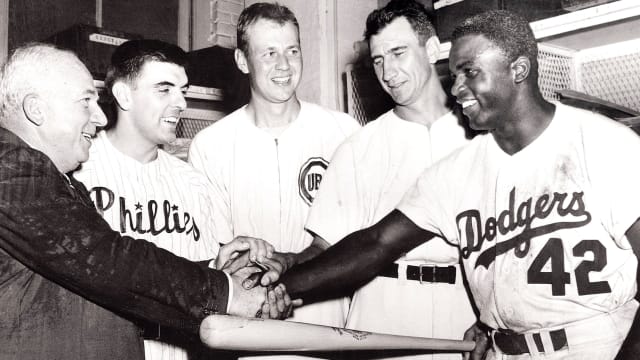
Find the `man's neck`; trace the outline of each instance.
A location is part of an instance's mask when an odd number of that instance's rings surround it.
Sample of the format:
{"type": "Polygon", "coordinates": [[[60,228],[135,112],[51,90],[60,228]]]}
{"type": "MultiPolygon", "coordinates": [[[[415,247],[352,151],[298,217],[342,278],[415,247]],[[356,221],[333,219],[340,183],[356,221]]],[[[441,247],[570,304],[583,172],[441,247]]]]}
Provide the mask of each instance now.
{"type": "MultiPolygon", "coordinates": [[[[507,116],[505,116],[501,122],[502,126],[491,131],[492,135],[501,149],[508,154],[513,155],[526,147],[539,137],[547,128],[553,119],[555,114],[556,106],[541,98],[536,101],[527,102],[526,106],[512,109],[507,116]]],[[[515,103],[521,103],[516,100],[515,103]]]]}
{"type": "Polygon", "coordinates": [[[394,108],[394,113],[399,117],[404,120],[421,124],[429,128],[436,121],[451,110],[446,105],[447,97],[438,80],[437,83],[431,80],[425,87],[422,97],[413,103],[405,106],[396,104],[394,108]]]}
{"type": "Polygon", "coordinates": [[[300,103],[294,95],[289,101],[281,103],[273,103],[257,98],[252,98],[247,106],[246,110],[249,116],[256,126],[260,128],[284,128],[297,119],[301,107],[300,103]]]}
{"type": "Polygon", "coordinates": [[[143,164],[149,163],[157,158],[158,154],[158,145],[150,143],[135,135],[137,132],[118,122],[114,128],[107,130],[106,134],[111,144],[118,150],[125,155],[143,164]]]}

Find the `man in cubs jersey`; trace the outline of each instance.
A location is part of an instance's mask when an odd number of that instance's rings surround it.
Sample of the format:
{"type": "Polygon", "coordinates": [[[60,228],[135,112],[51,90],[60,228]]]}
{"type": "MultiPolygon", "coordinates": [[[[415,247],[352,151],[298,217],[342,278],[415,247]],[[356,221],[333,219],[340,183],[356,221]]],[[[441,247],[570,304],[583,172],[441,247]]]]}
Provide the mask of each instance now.
{"type": "MultiPolygon", "coordinates": [[[[228,232],[224,233],[218,227],[220,241],[225,241],[237,236],[249,236],[263,239],[274,245],[277,251],[290,253],[282,262],[289,264],[298,262],[326,247],[326,243],[312,246],[312,236],[305,231],[304,224],[310,207],[333,152],[339,144],[359,127],[358,123],[346,114],[326,109],[317,105],[298,100],[295,92],[302,72],[302,58],[297,20],[289,9],[278,4],[256,3],[246,8],[240,16],[238,23],[238,48],[234,54],[238,69],[250,76],[251,98],[249,103],[197,134],[190,147],[189,160],[196,168],[201,169],[222,195],[213,199],[224,212],[213,215],[228,222],[228,232]]],[[[344,326],[347,308],[346,298],[302,307],[295,310],[292,320],[334,326],[344,326]]]]}
{"type": "Polygon", "coordinates": [[[466,19],[453,33],[449,67],[455,79],[452,90],[473,128],[490,130],[425,171],[395,210],[369,229],[352,234],[317,257],[286,274],[282,279],[291,295],[311,296],[316,292],[335,291],[335,287],[352,286],[367,277],[366,269],[379,269],[396,256],[423,242],[425,237],[441,236],[460,247],[467,278],[482,320],[488,327],[494,346],[487,354],[489,359],[592,359],[637,359],[636,283],[637,253],[640,249],[640,188],[640,164],[625,159],[624,154],[640,153],[640,138],[628,128],[597,114],[544,100],[537,85],[537,45],[527,20],[506,11],[491,11],[466,19]]]}
{"type": "MultiPolygon", "coordinates": [[[[206,177],[186,163],[160,149],[160,145],[174,141],[176,126],[186,105],[183,93],[188,85],[185,72],[186,54],[177,46],[155,40],[137,40],[124,43],[115,50],[105,84],[118,105],[118,115],[115,123],[105,131],[99,132],[90,150],[89,160],[73,175],[85,184],[97,209],[112,227],[123,234],[147,240],[175,254],[193,261],[211,260],[217,256],[219,248],[214,232],[216,217],[215,203],[211,199],[213,190],[206,177]]],[[[179,360],[187,358],[188,339],[165,328],[160,329],[155,325],[147,325],[145,329],[145,358],[153,360],[179,360]]]]}
{"type": "MultiPolygon", "coordinates": [[[[382,87],[396,102],[395,108],[367,125],[343,143],[337,150],[323,179],[322,187],[314,201],[306,226],[308,230],[330,243],[335,243],[351,232],[370,226],[393,210],[424,169],[457,148],[469,141],[457,118],[446,105],[447,99],[434,67],[439,56],[439,42],[423,5],[413,1],[393,0],[384,7],[371,13],[368,18],[365,37],[369,44],[375,72],[382,87]]],[[[465,331],[476,321],[459,264],[458,248],[438,238],[412,250],[382,271],[380,275],[358,290],[352,298],[346,328],[399,335],[462,339],[465,331]]],[[[461,354],[443,353],[402,357],[416,359],[462,359],[461,354]]]]}

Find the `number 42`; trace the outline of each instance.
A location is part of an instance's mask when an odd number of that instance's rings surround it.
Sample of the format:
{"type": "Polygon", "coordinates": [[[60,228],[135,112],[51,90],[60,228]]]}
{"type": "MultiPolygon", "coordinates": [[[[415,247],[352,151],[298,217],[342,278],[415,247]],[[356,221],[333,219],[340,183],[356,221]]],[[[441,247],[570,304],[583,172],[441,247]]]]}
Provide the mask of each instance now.
{"type": "MultiPolygon", "coordinates": [[[[564,253],[564,247],[560,238],[550,238],[531,265],[527,273],[527,280],[529,284],[550,284],[552,288],[552,296],[563,296],[566,294],[565,285],[570,283],[570,274],[565,272],[564,253]],[[542,271],[544,266],[550,261],[551,271],[542,271]]],[[[589,273],[593,271],[597,272],[602,270],[607,265],[606,248],[597,240],[583,240],[573,248],[573,255],[577,257],[584,257],[587,252],[593,253],[593,260],[584,260],[575,268],[575,275],[577,286],[578,295],[586,295],[611,292],[611,289],[607,281],[601,281],[591,282],[589,279],[589,273]]]]}

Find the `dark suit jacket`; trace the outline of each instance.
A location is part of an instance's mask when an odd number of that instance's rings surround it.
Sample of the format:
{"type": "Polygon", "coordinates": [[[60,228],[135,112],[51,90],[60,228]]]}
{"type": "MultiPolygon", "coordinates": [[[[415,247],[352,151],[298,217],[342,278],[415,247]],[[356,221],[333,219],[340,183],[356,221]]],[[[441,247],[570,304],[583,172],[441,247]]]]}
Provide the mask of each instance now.
{"type": "Polygon", "coordinates": [[[144,359],[144,353],[138,328],[128,318],[140,318],[196,334],[201,319],[212,312],[225,313],[228,301],[228,280],[224,274],[176,256],[147,242],[122,235],[112,230],[96,211],[83,185],[59,172],[48,156],[31,148],[13,133],[0,127],[0,360],[48,359],[109,360],[116,359],[144,359]]]}

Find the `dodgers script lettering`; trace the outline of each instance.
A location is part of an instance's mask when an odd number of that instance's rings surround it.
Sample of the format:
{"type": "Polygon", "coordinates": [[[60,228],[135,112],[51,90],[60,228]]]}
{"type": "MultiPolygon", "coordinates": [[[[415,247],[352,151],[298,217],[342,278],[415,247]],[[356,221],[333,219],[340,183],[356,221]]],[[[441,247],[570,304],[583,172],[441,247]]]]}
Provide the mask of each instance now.
{"type": "Polygon", "coordinates": [[[498,243],[494,246],[483,251],[478,257],[475,267],[481,266],[488,268],[495,258],[513,249],[516,255],[522,259],[529,251],[530,243],[532,238],[551,233],[561,229],[577,228],[588,224],[591,220],[591,214],[586,210],[583,198],[584,192],[562,193],[544,194],[536,198],[530,197],[516,206],[515,201],[515,187],[510,191],[508,208],[500,212],[497,218],[489,217],[483,222],[479,210],[472,209],[461,212],[456,218],[459,233],[462,245],[461,254],[466,260],[472,253],[481,251],[485,241],[490,242],[494,241],[498,233],[504,236],[510,233],[517,233],[513,238],[498,243]],[[535,227],[535,220],[544,220],[553,214],[564,219],[556,222],[535,227]]]}

